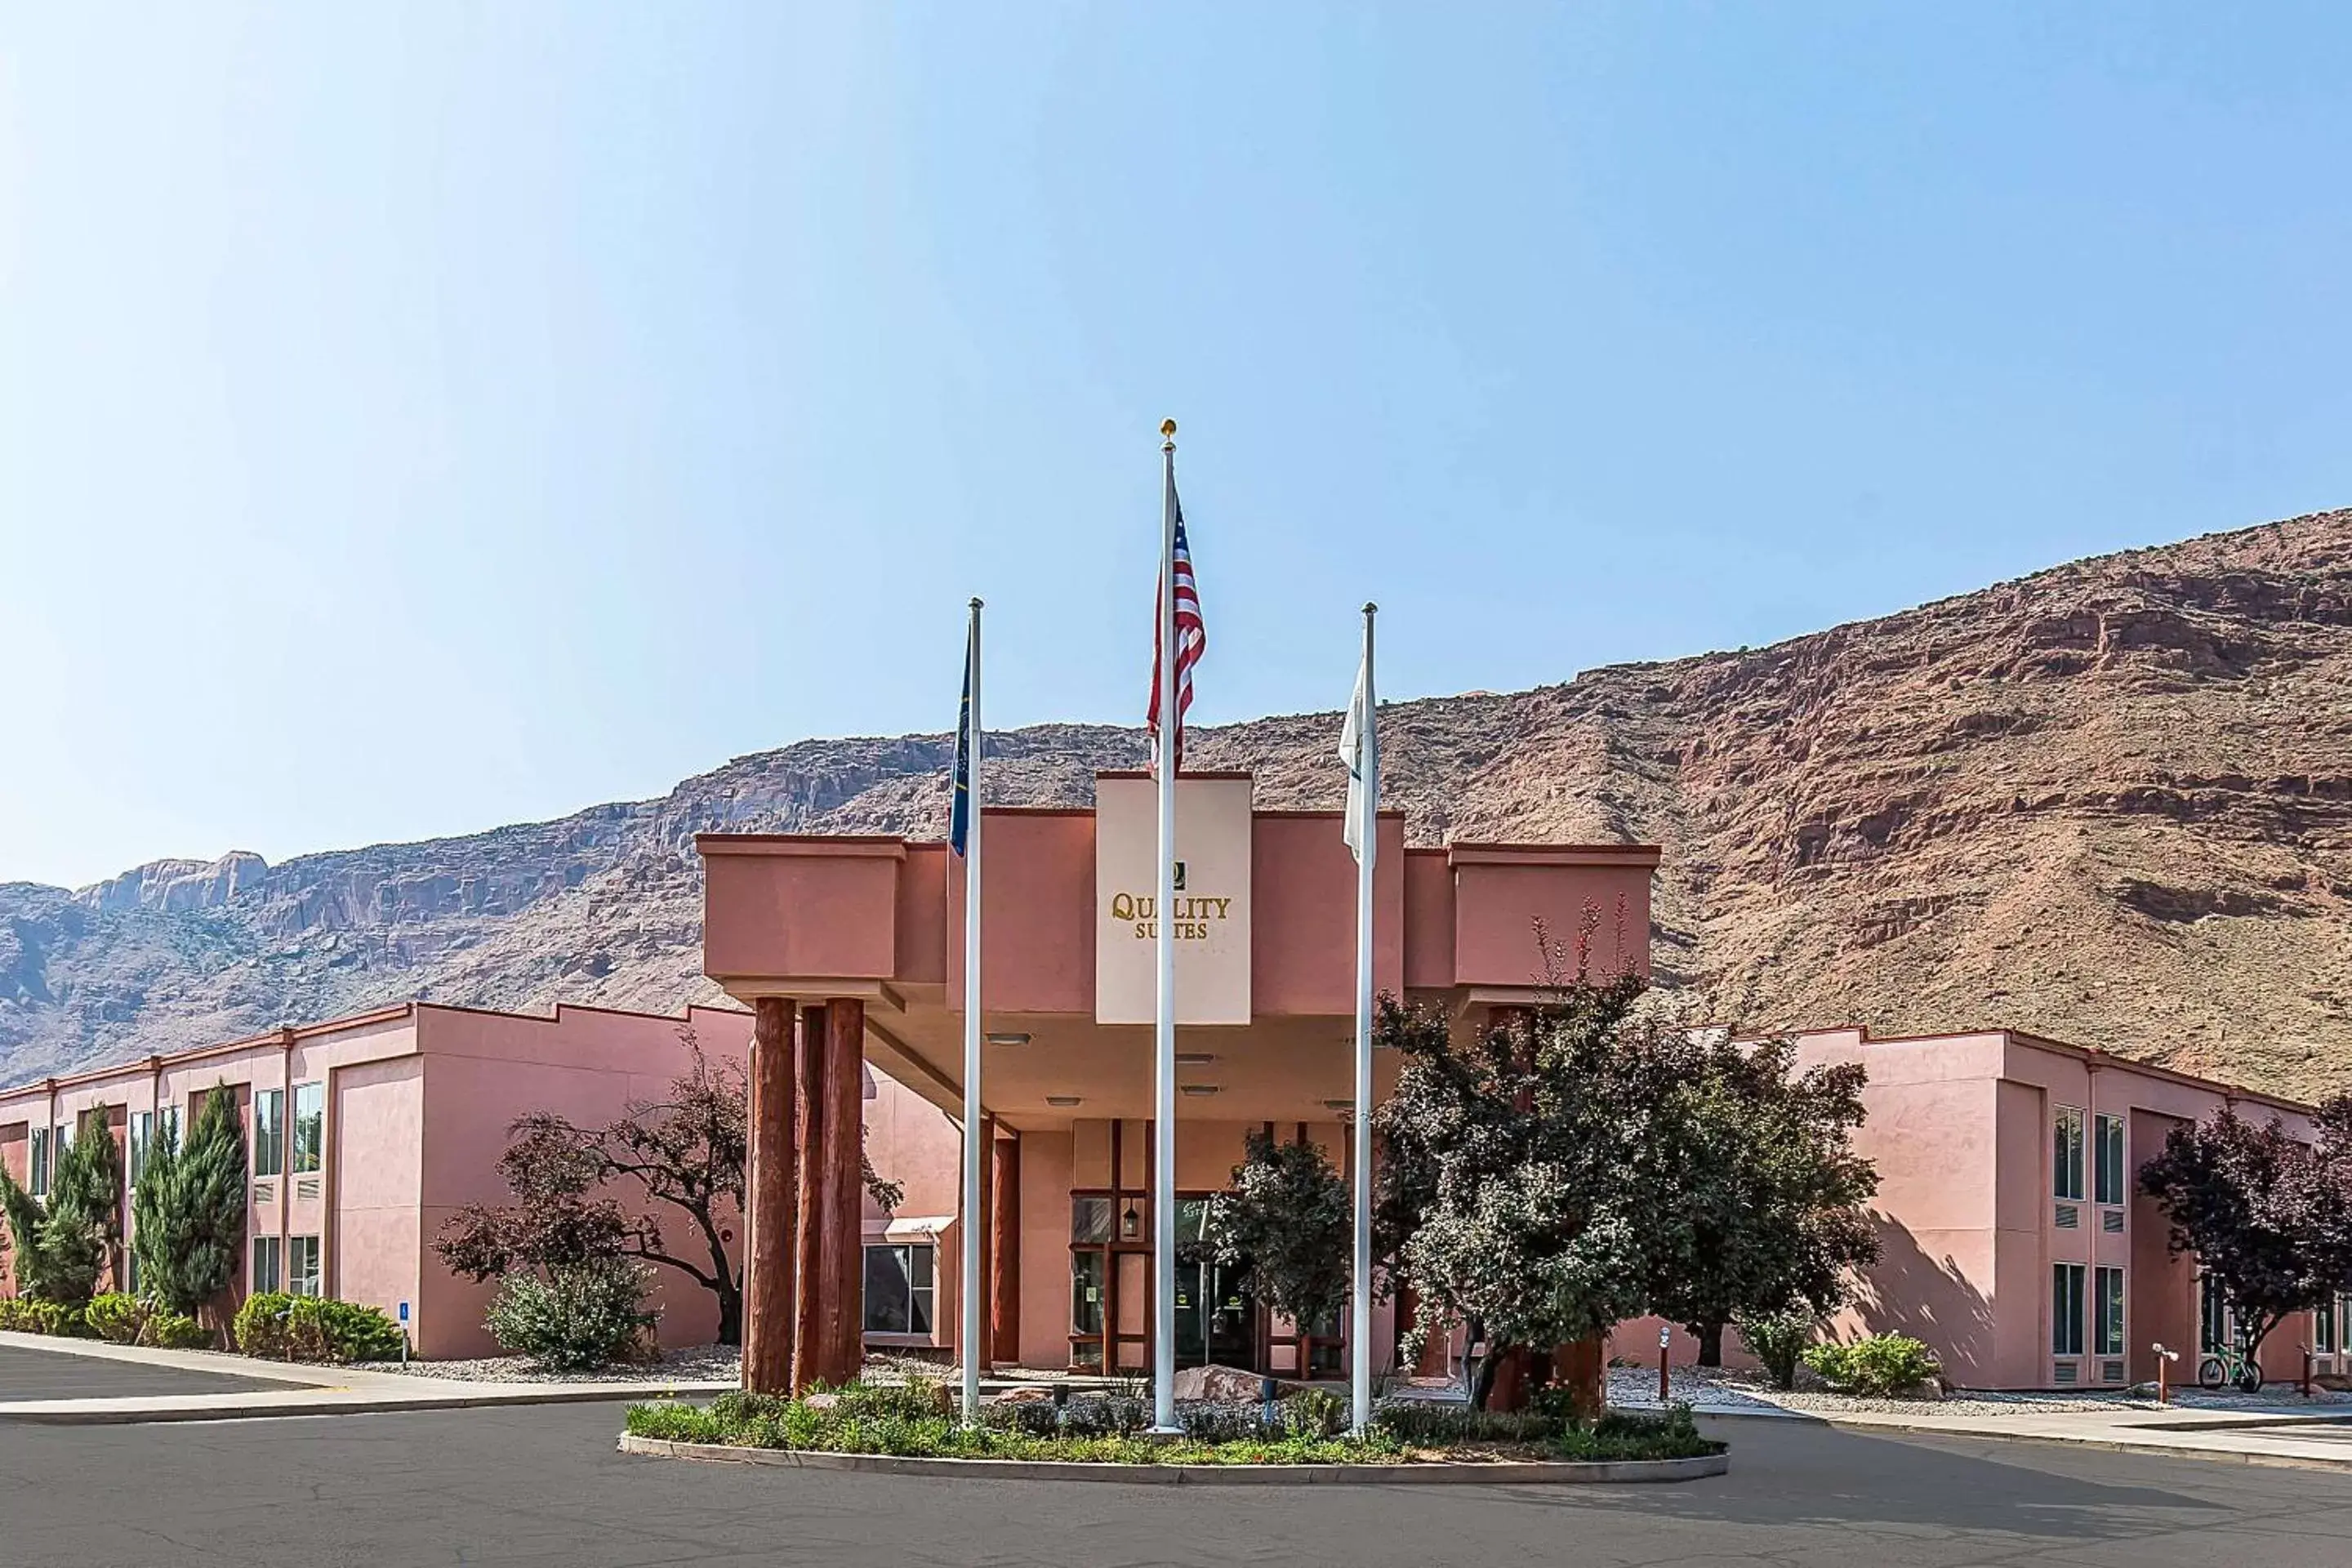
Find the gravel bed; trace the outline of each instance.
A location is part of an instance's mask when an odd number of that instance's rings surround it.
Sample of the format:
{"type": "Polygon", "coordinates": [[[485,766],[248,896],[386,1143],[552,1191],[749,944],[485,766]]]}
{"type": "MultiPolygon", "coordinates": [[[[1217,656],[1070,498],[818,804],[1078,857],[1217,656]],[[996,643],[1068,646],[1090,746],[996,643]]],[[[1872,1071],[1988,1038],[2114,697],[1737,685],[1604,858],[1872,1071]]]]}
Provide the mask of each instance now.
{"type": "Polygon", "coordinates": [[[437,1379],[504,1384],[617,1383],[660,1386],[688,1381],[739,1381],[741,1359],[738,1346],[711,1345],[668,1351],[656,1362],[620,1364],[593,1370],[560,1371],[541,1367],[524,1356],[505,1356],[457,1361],[417,1361],[369,1364],[367,1370],[437,1379]]]}
{"type": "MultiPolygon", "coordinates": [[[[1701,1411],[1757,1411],[1775,1408],[1811,1414],[1930,1414],[1960,1416],[2105,1413],[2158,1408],[2152,1393],[2120,1390],[2111,1393],[1965,1391],[1937,1400],[1871,1398],[1817,1390],[1779,1392],[1758,1373],[1727,1370],[1678,1368],[1671,1373],[1671,1395],[1701,1411]]],[[[2210,1392],[2195,1388],[2172,1390],[2172,1404],[2180,1408],[2257,1412],[2309,1410],[2315,1404],[2352,1404],[2352,1394],[2319,1390],[2310,1402],[2290,1389],[2249,1395],[2231,1391],[2210,1392]]],[[[1608,1397],[1612,1405],[1655,1406],[1658,1382],[1654,1369],[1611,1368],[1608,1397]]]]}

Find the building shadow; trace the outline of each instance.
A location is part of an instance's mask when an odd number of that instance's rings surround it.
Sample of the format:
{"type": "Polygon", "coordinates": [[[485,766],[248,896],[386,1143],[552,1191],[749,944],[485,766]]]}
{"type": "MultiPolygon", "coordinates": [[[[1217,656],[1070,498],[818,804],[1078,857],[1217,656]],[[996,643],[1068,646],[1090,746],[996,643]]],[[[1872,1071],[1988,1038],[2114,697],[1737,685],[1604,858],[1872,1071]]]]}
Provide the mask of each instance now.
{"type": "MultiPolygon", "coordinates": [[[[1731,1471],[1723,1477],[1668,1486],[1610,1489],[1576,1487],[1513,1489],[1514,1502],[1556,1508],[1578,1508],[1769,1529],[1952,1533],[2006,1552],[2028,1552],[2060,1543],[2130,1542],[2228,1524],[2242,1514],[2256,1525],[2261,1507],[2251,1500],[2244,1510],[2210,1497],[2137,1481],[2104,1481],[2043,1468],[2119,1462],[2116,1458],[2018,1442],[2014,1459],[1982,1457],[1990,1440],[1864,1433],[1809,1420],[1759,1418],[1713,1420],[1701,1416],[1701,1429],[1731,1444],[1731,1471]]],[[[2352,1503],[2352,1478],[2328,1477],[2326,1481],[2352,1503]]],[[[2153,1464],[2198,1468],[2200,1460],[2152,1460],[2153,1464]]],[[[1758,1552],[1779,1559],[1785,1549],[1759,1545],[1758,1552]]]]}
{"type": "Polygon", "coordinates": [[[1924,1251],[1907,1227],[1884,1215],[1873,1213],[1874,1230],[1880,1247],[1880,1260],[1864,1274],[1847,1316],[1867,1333],[1903,1333],[1925,1342],[1936,1354],[1948,1381],[1961,1387],[1996,1387],[1992,1305],[1948,1256],[1939,1261],[1924,1251]]]}

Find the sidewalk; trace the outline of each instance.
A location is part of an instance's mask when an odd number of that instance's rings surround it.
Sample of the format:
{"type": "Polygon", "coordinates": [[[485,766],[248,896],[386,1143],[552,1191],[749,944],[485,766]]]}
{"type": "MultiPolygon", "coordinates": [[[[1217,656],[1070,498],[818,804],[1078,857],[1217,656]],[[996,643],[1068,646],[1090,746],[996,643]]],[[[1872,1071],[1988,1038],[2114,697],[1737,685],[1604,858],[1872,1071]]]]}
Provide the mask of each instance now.
{"type": "MultiPolygon", "coordinates": [[[[2095,1410],[2077,1407],[2044,1412],[2022,1402],[1990,1412],[1981,1403],[1963,1411],[1945,1411],[1930,1401],[1902,1411],[1820,1411],[1782,1408],[1751,1394],[1733,1399],[1699,1397],[1691,1401],[1694,1413],[1708,1418],[1768,1424],[1806,1422],[1855,1431],[2067,1444],[2116,1452],[2156,1454],[2232,1462],[2352,1470],[2352,1408],[2340,1404],[2306,1409],[2203,1409],[2123,1405],[2095,1410]]],[[[1653,1385],[1647,1396],[1630,1396],[1612,1388],[1612,1406],[1634,1410],[1661,1408],[1653,1385]]]]}
{"type": "Polygon", "coordinates": [[[320,1366],[271,1362],[212,1352],[169,1351],[39,1335],[0,1331],[0,1349],[32,1352],[285,1385],[281,1388],[89,1398],[0,1401],[0,1422],[69,1425],[235,1419],[650,1398],[671,1393],[706,1394],[728,1392],[734,1383],[685,1382],[657,1386],[641,1382],[549,1384],[474,1383],[373,1372],[359,1366],[320,1366]]]}

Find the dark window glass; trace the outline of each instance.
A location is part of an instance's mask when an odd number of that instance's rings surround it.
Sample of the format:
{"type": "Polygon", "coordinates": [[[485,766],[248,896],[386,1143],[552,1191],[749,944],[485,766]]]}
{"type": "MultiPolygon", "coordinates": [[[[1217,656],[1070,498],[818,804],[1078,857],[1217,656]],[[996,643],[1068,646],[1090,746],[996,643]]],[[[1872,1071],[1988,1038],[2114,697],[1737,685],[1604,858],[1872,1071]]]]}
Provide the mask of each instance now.
{"type": "Polygon", "coordinates": [[[1107,1196],[1073,1196],[1071,1242],[1081,1245],[1108,1243],[1115,1238],[1117,1220],[1114,1200],[1107,1196]]]}

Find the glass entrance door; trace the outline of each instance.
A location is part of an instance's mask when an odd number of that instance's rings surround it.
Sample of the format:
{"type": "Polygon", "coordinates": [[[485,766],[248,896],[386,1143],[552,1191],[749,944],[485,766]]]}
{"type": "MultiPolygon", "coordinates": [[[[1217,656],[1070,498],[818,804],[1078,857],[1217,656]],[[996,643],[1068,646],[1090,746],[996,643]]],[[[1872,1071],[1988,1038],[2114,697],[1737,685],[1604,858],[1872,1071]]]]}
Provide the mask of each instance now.
{"type": "Polygon", "coordinates": [[[1207,1258],[1203,1236],[1209,1199],[1181,1198],[1178,1205],[1178,1239],[1176,1320],[1176,1360],[1179,1367],[1214,1364],[1257,1372],[1254,1309],[1247,1290],[1245,1265],[1215,1263],[1207,1258]]]}

